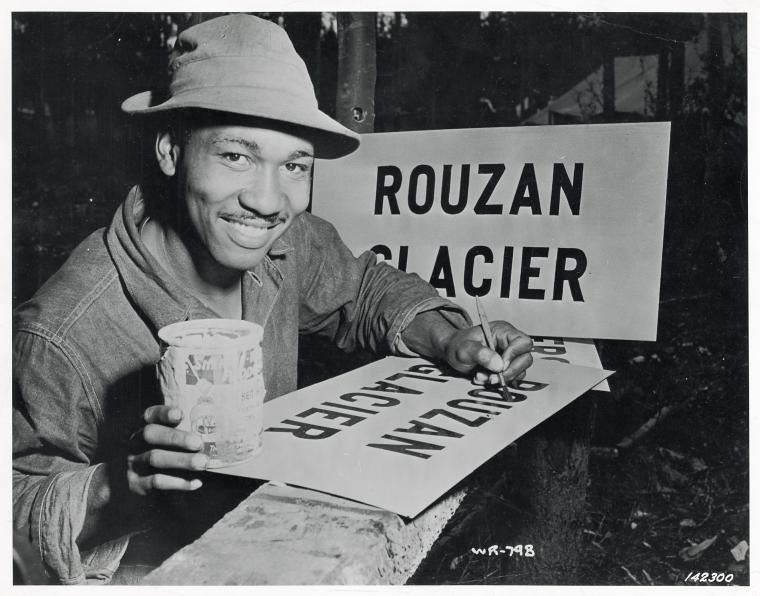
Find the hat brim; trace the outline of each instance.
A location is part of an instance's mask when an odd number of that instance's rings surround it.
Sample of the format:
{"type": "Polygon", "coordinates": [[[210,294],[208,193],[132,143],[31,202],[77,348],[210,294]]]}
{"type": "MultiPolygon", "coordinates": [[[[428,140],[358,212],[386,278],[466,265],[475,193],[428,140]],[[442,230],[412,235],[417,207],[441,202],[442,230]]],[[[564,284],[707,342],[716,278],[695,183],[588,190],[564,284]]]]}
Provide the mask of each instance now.
{"type": "Polygon", "coordinates": [[[122,110],[131,114],[151,114],[184,108],[201,109],[245,115],[283,123],[296,127],[295,131],[314,144],[315,157],[323,159],[335,159],[346,155],[356,150],[360,143],[360,135],[342,125],[326,114],[315,108],[296,106],[286,100],[274,102],[272,97],[261,97],[268,94],[266,90],[259,90],[248,87],[227,87],[223,88],[202,88],[170,97],[164,101],[156,104],[153,91],[146,91],[130,97],[122,103],[122,110]]]}

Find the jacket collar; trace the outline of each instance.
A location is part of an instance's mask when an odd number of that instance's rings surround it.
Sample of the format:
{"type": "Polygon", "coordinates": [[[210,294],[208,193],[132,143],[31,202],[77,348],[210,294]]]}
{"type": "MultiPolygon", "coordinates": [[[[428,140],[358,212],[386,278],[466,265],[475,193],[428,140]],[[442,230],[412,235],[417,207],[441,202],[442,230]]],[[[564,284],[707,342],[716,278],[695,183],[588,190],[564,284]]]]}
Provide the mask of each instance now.
{"type": "MultiPolygon", "coordinates": [[[[107,232],[107,244],[113,260],[125,287],[126,292],[157,330],[169,324],[186,320],[204,318],[219,318],[214,312],[190,293],[180,281],[166,271],[154,257],[140,237],[139,226],[145,218],[145,206],[143,194],[139,186],[135,186],[129,192],[126,199],[117,211],[107,232]]],[[[264,325],[279,291],[283,277],[277,262],[294,248],[285,238],[286,234],[276,240],[265,259],[243,277],[243,318],[264,325]]]]}

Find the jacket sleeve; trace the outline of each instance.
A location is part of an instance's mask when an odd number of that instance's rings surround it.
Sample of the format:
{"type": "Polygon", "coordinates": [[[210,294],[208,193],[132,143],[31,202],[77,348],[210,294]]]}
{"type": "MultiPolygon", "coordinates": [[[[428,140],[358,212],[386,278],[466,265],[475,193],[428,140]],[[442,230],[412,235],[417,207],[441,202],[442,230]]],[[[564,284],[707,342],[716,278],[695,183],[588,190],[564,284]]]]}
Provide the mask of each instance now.
{"type": "Polygon", "coordinates": [[[304,229],[300,240],[304,247],[299,261],[300,299],[300,332],[305,333],[320,333],[329,336],[341,349],[349,351],[359,347],[377,352],[388,352],[400,355],[417,356],[403,342],[400,335],[418,313],[434,310],[458,329],[471,325],[467,313],[454,303],[441,297],[435,289],[417,275],[403,272],[378,260],[373,252],[367,251],[355,258],[331,224],[313,215],[305,214],[300,218],[304,229]]]}
{"type": "Polygon", "coordinates": [[[96,466],[91,462],[97,441],[97,405],[92,402],[76,360],[60,339],[40,329],[16,332],[13,343],[13,507],[14,527],[25,530],[41,558],[47,572],[58,582],[68,584],[110,580],[128,543],[128,538],[119,539],[81,553],[76,543],[86,515],[89,485],[96,466]]]}

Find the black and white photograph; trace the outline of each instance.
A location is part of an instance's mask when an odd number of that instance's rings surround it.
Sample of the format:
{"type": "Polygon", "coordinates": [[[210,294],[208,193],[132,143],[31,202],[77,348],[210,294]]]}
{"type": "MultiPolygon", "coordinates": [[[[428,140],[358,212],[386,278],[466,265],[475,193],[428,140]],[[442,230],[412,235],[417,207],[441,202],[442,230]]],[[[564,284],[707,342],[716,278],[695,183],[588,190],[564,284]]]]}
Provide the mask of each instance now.
{"type": "Polygon", "coordinates": [[[282,3],[279,11],[254,11],[260,3],[160,12],[161,7],[13,7],[9,15],[11,236],[8,376],[12,390],[12,585],[207,586],[425,587],[610,586],[744,587],[754,583],[750,567],[750,191],[748,94],[752,16],[747,3],[727,1],[701,6],[670,2],[655,10],[583,12],[558,5],[403,7],[337,4],[330,12],[282,3]]]}

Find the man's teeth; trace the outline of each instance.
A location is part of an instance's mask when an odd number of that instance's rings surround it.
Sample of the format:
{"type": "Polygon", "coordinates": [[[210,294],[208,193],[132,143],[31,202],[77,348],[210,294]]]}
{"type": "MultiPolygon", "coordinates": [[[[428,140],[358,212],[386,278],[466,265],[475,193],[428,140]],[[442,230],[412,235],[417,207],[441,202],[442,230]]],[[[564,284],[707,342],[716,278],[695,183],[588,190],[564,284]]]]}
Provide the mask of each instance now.
{"type": "Polygon", "coordinates": [[[263,230],[268,229],[275,226],[278,222],[270,223],[254,220],[249,220],[245,221],[228,219],[228,223],[243,228],[254,228],[263,230]]]}

